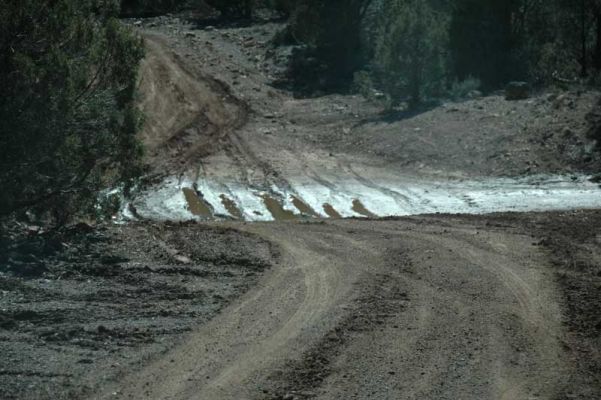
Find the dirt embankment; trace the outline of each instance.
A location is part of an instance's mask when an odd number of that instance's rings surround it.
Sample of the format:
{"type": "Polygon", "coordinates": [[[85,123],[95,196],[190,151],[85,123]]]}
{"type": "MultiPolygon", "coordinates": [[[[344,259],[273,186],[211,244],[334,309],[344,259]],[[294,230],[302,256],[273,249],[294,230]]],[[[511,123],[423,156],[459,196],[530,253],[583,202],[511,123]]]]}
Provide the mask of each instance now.
{"type": "Polygon", "coordinates": [[[246,122],[248,110],[246,104],[232,95],[227,85],[211,77],[205,76],[195,67],[182,61],[181,56],[171,50],[168,42],[161,35],[145,34],[146,56],[142,63],[140,74],[139,90],[141,100],[140,109],[144,117],[144,121],[140,135],[146,154],[146,161],[153,171],[167,175],[177,173],[190,167],[190,160],[196,162],[204,156],[218,150],[225,136],[246,122]]]}
{"type": "MultiPolygon", "coordinates": [[[[229,131],[221,148],[192,135],[181,143],[190,149],[203,148],[199,153],[190,153],[192,164],[202,164],[206,175],[229,165],[233,172],[226,178],[239,179],[237,169],[255,168],[252,180],[261,175],[276,176],[283,172],[315,164],[315,159],[331,160],[331,164],[359,161],[380,166],[407,175],[442,178],[522,175],[558,173],[594,173],[601,170],[601,158],[590,135],[590,120],[585,117],[599,108],[600,92],[576,90],[569,91],[555,90],[535,94],[528,100],[506,101],[502,96],[494,95],[463,102],[446,102],[438,107],[416,113],[383,114],[383,108],[358,96],[331,95],[308,99],[295,98],[294,94],[272,86],[282,78],[290,48],[273,48],[271,41],[283,24],[267,23],[241,27],[199,27],[180,18],[164,18],[143,20],[142,25],[151,39],[148,65],[177,64],[169,72],[170,77],[160,76],[160,68],[148,71],[145,106],[152,118],[148,126],[162,127],[162,121],[178,115],[177,122],[186,125],[186,118],[181,118],[182,110],[200,111],[201,119],[215,120],[218,127],[226,117],[236,115],[231,106],[238,101],[248,105],[249,114],[246,125],[229,131]],[[201,98],[200,104],[190,107],[190,100],[178,96],[181,87],[201,98]],[[155,82],[180,82],[162,89],[169,95],[154,96],[152,88],[155,82]],[[222,89],[204,88],[211,79],[221,82],[229,95],[221,98],[222,89]],[[194,74],[180,79],[178,69],[194,70],[194,74]],[[201,77],[200,84],[188,82],[201,77]]],[[[171,160],[179,165],[178,157],[171,160]]],[[[212,132],[203,127],[202,132],[212,132]]]]}

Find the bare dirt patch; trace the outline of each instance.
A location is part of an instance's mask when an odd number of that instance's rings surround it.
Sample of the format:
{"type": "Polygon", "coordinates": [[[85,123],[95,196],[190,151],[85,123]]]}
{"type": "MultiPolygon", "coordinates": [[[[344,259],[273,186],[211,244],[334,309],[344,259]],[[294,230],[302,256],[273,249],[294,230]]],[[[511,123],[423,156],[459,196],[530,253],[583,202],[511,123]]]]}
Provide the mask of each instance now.
{"type": "MultiPolygon", "coordinates": [[[[384,220],[334,220],[318,222],[228,223],[272,241],[281,251],[281,260],[264,280],[233,306],[188,337],[188,341],[114,386],[123,392],[116,398],[188,398],[193,395],[214,399],[254,398],[259,399],[350,399],[431,398],[444,399],[519,398],[597,398],[601,389],[595,374],[599,359],[595,323],[598,313],[580,309],[586,303],[565,291],[558,275],[566,265],[557,264],[544,239],[554,236],[574,245],[581,240],[561,226],[586,222],[585,231],[596,232],[601,214],[590,212],[507,214],[483,216],[438,215],[384,220]],[[583,318],[590,322],[573,324],[583,318]]],[[[600,299],[594,285],[575,288],[581,299],[600,299]]]]}
{"type": "Polygon", "coordinates": [[[214,151],[219,148],[220,140],[231,130],[238,127],[246,121],[246,105],[231,94],[228,86],[211,77],[204,75],[197,69],[182,61],[181,57],[170,49],[168,43],[162,35],[158,34],[145,34],[146,56],[141,66],[139,88],[141,98],[140,109],[144,116],[144,122],[140,136],[146,152],[146,160],[155,172],[161,168],[169,168],[164,174],[178,172],[185,168],[190,159],[197,159],[214,151]]]}
{"type": "Polygon", "coordinates": [[[180,341],[185,334],[214,316],[236,297],[248,290],[271,264],[273,255],[269,244],[255,237],[228,229],[203,227],[195,224],[133,224],[126,226],[108,226],[95,229],[74,228],[58,233],[20,239],[2,250],[0,273],[0,395],[3,399],[74,399],[90,393],[99,385],[119,377],[160,354],[180,341]]]}
{"type": "MultiPolygon", "coordinates": [[[[188,22],[182,18],[164,18],[143,20],[146,31],[161,35],[173,53],[186,66],[201,66],[203,75],[212,77],[230,88],[232,96],[247,104],[250,114],[246,125],[235,131],[225,155],[244,168],[251,166],[272,176],[312,162],[311,156],[331,160],[333,165],[342,160],[367,162],[400,171],[408,175],[447,177],[507,176],[556,173],[598,172],[601,168],[601,158],[595,148],[596,144],[591,135],[591,123],[599,108],[599,92],[590,90],[552,90],[533,94],[532,98],[518,101],[506,101],[501,93],[462,102],[445,101],[440,106],[411,113],[385,113],[382,107],[357,95],[328,95],[312,98],[296,98],[293,93],[277,88],[275,84],[284,76],[290,48],[273,46],[272,39],[284,25],[277,23],[263,23],[249,26],[209,27],[188,22]]],[[[202,164],[210,174],[214,160],[202,159],[202,164]]]]}

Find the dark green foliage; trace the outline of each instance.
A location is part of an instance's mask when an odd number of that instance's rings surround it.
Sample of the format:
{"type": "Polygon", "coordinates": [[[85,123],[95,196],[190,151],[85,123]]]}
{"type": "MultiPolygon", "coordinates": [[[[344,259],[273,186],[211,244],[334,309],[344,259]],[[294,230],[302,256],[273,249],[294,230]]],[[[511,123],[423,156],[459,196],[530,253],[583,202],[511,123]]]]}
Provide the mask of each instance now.
{"type": "Polygon", "coordinates": [[[249,19],[252,18],[252,12],[254,3],[253,0],[207,0],[208,4],[218,10],[221,14],[223,18],[238,18],[240,17],[249,19]]]}
{"type": "Polygon", "coordinates": [[[142,17],[153,16],[183,11],[205,10],[208,6],[218,12],[221,18],[226,20],[251,19],[253,16],[253,10],[262,7],[270,8],[278,11],[285,15],[289,15],[296,0],[121,0],[121,12],[123,16],[133,16],[142,17]]]}
{"type": "Polygon", "coordinates": [[[0,5],[0,148],[0,186],[0,214],[5,215],[15,210],[36,206],[52,212],[59,223],[75,210],[90,208],[103,181],[129,178],[137,172],[140,149],[135,137],[139,119],[134,104],[137,67],[143,55],[142,40],[135,37],[114,18],[118,11],[118,3],[106,0],[7,0],[0,5]]]}
{"type": "Polygon", "coordinates": [[[316,86],[327,89],[338,89],[346,87],[352,80],[353,74],[367,61],[362,43],[363,22],[373,0],[305,0],[299,2],[292,18],[289,35],[298,43],[304,44],[305,48],[297,53],[296,57],[291,61],[291,75],[297,84],[310,90],[316,86]]]}
{"type": "Polygon", "coordinates": [[[435,10],[427,0],[386,0],[382,9],[381,26],[377,34],[374,62],[374,71],[381,90],[388,95],[391,106],[395,106],[405,99],[412,108],[419,105],[424,98],[439,97],[443,94],[447,77],[446,73],[448,40],[448,16],[441,10],[435,10]]]}
{"type": "Polygon", "coordinates": [[[297,5],[299,0],[268,0],[266,3],[267,6],[281,13],[284,17],[289,17],[295,9],[297,5]]]}
{"type": "Polygon", "coordinates": [[[455,76],[462,80],[470,76],[478,77],[489,87],[498,87],[511,80],[523,78],[526,72],[526,66],[515,58],[514,49],[517,41],[512,24],[512,19],[518,7],[517,1],[511,0],[500,1],[496,0],[457,0],[452,15],[452,22],[450,28],[450,48],[455,76]]]}
{"type": "Polygon", "coordinates": [[[121,0],[121,14],[124,16],[154,16],[176,11],[187,2],[184,0],[121,0]]]}
{"type": "Polygon", "coordinates": [[[511,80],[522,79],[544,84],[559,80],[568,81],[587,77],[601,69],[601,2],[597,0],[553,0],[549,1],[527,0],[455,0],[451,30],[451,49],[453,56],[453,72],[461,78],[470,75],[480,78],[487,88],[497,88],[511,80]]]}
{"type": "Polygon", "coordinates": [[[291,62],[290,74],[292,79],[307,90],[346,88],[355,75],[362,81],[355,85],[364,89],[369,81],[377,90],[387,92],[393,104],[409,94],[415,100],[443,93],[443,87],[454,92],[453,82],[462,82],[471,77],[480,81],[485,91],[503,88],[509,81],[522,80],[538,86],[558,82],[564,84],[586,78],[601,80],[601,0],[429,0],[425,1],[405,0],[342,1],[298,0],[288,30],[279,37],[279,43],[303,45],[291,62]],[[302,85],[303,81],[318,87],[313,88],[302,85]]]}

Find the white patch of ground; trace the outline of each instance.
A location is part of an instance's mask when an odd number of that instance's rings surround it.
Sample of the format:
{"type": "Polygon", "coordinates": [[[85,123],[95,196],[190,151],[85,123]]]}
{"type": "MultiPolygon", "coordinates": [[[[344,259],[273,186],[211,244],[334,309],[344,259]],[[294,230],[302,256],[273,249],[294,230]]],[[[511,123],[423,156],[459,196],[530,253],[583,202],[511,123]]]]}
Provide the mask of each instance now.
{"type": "MultiPolygon", "coordinates": [[[[495,178],[479,180],[439,182],[410,180],[393,182],[361,181],[352,178],[340,179],[335,183],[312,181],[303,178],[296,183],[294,179],[288,180],[287,185],[272,185],[270,190],[246,186],[242,184],[214,182],[201,179],[196,183],[198,190],[217,215],[233,217],[222,202],[222,195],[233,201],[247,221],[266,221],[274,219],[263,200],[266,195],[278,201],[284,210],[291,211],[300,217],[302,212],[292,204],[293,195],[301,200],[323,218],[329,217],[323,206],[329,203],[343,218],[364,216],[354,208],[354,202],[358,200],[368,212],[380,217],[413,215],[435,213],[462,213],[477,214],[508,211],[543,211],[582,208],[597,208],[601,206],[601,187],[588,181],[587,177],[540,176],[525,178],[495,178]]],[[[192,182],[170,178],[157,188],[140,196],[135,203],[138,214],[145,218],[160,220],[185,220],[197,218],[188,209],[182,188],[192,186],[192,182]]]]}

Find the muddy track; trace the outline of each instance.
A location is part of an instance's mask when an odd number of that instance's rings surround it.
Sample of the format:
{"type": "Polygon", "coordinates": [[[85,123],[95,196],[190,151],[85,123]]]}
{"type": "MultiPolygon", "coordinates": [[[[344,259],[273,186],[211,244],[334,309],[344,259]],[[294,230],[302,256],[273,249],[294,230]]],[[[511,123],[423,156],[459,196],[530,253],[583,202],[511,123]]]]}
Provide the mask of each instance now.
{"type": "Polygon", "coordinates": [[[130,398],[190,399],[371,398],[382,399],[405,398],[493,399],[552,398],[561,390],[570,367],[558,338],[562,337],[561,314],[555,286],[544,266],[546,258],[527,236],[485,230],[468,225],[449,228],[432,223],[425,225],[408,221],[340,221],[324,224],[289,223],[244,225],[238,228],[260,236],[277,245],[282,255],[281,261],[255,288],[159,361],[130,376],[116,388],[110,388],[102,398],[130,398]]]}

